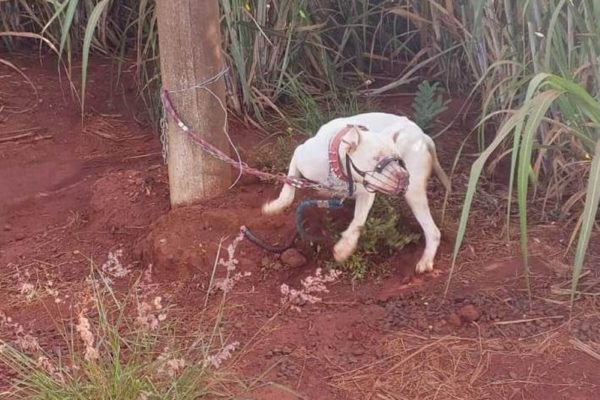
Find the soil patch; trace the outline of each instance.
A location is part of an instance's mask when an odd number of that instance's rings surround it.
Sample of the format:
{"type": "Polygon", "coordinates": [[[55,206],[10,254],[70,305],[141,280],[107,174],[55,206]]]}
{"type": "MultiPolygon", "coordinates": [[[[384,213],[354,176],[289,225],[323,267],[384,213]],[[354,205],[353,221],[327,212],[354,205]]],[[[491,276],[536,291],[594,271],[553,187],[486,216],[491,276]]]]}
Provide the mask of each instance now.
{"type": "MultiPolygon", "coordinates": [[[[575,307],[570,310],[565,293],[565,235],[555,227],[533,227],[535,260],[531,301],[523,285],[516,241],[507,242],[501,228],[505,217],[493,195],[478,196],[469,231],[448,296],[442,297],[469,164],[459,164],[454,177],[456,192],[450,201],[435,273],[417,277],[411,274],[424,246],[421,239],[369,269],[375,273],[355,282],[346,275],[329,285],[318,303],[303,306],[299,312],[281,306],[281,284],[296,288],[331,256],[331,242],[310,250],[301,246],[284,256],[268,253],[244,240],[238,248],[236,272],[245,273],[230,292],[222,327],[243,346],[230,366],[242,379],[259,379],[246,398],[261,399],[307,398],[312,399],[452,399],[592,399],[599,393],[600,316],[597,299],[599,277],[588,271],[575,307]]],[[[260,214],[261,203],[275,196],[280,187],[245,177],[225,195],[188,207],[170,210],[166,167],[162,162],[160,142],[150,126],[142,124],[133,88],[110,88],[112,64],[100,58],[91,60],[88,112],[82,121],[79,109],[64,93],[56,73],[56,60],[10,56],[39,89],[40,101],[35,100],[27,84],[13,71],[0,65],[0,136],[19,130],[33,130],[52,137],[33,141],[9,141],[0,144],[0,284],[0,339],[14,341],[16,333],[7,320],[18,321],[28,333],[37,335],[48,354],[59,355],[64,344],[53,323],[71,324],[69,309],[84,289],[91,265],[102,266],[111,250],[121,249],[123,265],[131,272],[125,277],[114,277],[114,289],[121,294],[129,292],[137,278],[147,279],[143,296],[162,296],[185,333],[204,321],[198,316],[208,295],[209,310],[215,306],[215,293],[207,293],[212,276],[221,280],[227,272],[214,261],[245,224],[271,243],[286,242],[294,229],[291,213],[269,218],[260,214]]],[[[263,140],[258,133],[231,120],[231,136],[246,160],[255,166],[254,145],[263,140]]],[[[440,160],[448,171],[465,132],[458,129],[437,138],[440,160]]],[[[434,178],[430,183],[431,205],[438,220],[444,195],[434,178]]],[[[311,213],[307,228],[319,235],[326,213],[311,213]]],[[[387,109],[407,110],[405,98],[386,98],[387,109]]],[[[597,261],[600,240],[595,235],[590,252],[592,262],[597,261]]],[[[351,207],[330,216],[342,220],[351,214],[351,207]]],[[[408,229],[419,229],[409,213],[405,213],[408,229]]],[[[6,385],[7,371],[0,371],[0,385],[6,385]]]]}

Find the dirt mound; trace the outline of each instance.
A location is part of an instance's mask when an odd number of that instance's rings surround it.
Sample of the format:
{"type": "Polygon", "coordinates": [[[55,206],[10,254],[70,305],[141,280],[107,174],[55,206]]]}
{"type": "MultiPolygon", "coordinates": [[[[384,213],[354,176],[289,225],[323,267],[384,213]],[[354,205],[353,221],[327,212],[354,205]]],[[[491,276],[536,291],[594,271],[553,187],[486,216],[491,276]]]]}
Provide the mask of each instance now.
{"type": "MultiPolygon", "coordinates": [[[[219,245],[221,241],[230,240],[239,234],[241,226],[246,225],[251,227],[260,235],[270,241],[286,241],[294,229],[290,217],[285,215],[268,217],[261,215],[260,207],[264,199],[260,193],[264,192],[260,185],[233,189],[223,195],[201,204],[177,208],[162,217],[151,227],[150,232],[136,245],[136,254],[144,263],[153,265],[153,271],[158,279],[188,279],[198,274],[205,278],[210,276],[219,245]]],[[[265,252],[249,244],[242,247],[239,259],[241,263],[253,266],[259,265],[265,252]]]]}

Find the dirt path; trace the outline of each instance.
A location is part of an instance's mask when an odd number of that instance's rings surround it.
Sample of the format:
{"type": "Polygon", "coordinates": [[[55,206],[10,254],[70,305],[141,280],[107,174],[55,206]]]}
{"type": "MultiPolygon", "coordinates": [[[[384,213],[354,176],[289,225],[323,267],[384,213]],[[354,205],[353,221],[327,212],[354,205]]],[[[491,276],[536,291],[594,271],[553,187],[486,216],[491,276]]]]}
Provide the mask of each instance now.
{"type": "MultiPolygon", "coordinates": [[[[301,312],[281,308],[281,283],[299,289],[300,280],[314,273],[320,260],[281,259],[242,241],[237,251],[237,271],[252,273],[239,281],[230,294],[223,328],[245,348],[233,367],[243,377],[261,376],[260,383],[245,398],[268,399],[304,398],[319,399],[592,399],[600,396],[600,358],[600,319],[597,296],[585,297],[571,313],[560,290],[566,275],[560,256],[568,239],[557,225],[542,225],[532,228],[534,263],[534,289],[531,303],[518,275],[521,270],[515,242],[506,242],[499,228],[504,216],[495,203],[481,200],[473,215],[476,233],[470,235],[447,298],[441,298],[447,274],[455,224],[447,222],[435,274],[415,278],[411,273],[423,243],[409,246],[362,282],[351,282],[346,276],[330,284],[320,303],[301,307],[301,312]]],[[[0,66],[0,303],[0,315],[9,316],[50,346],[58,339],[48,316],[52,295],[44,291],[48,283],[65,297],[81,287],[89,271],[89,257],[102,265],[109,251],[123,249],[124,262],[139,274],[152,266],[152,292],[164,296],[183,325],[195,325],[204,302],[218,244],[225,237],[227,245],[245,223],[271,239],[284,238],[293,228],[289,215],[266,219],[258,213],[263,200],[274,195],[277,188],[245,178],[225,196],[169,212],[166,173],[160,154],[160,144],[149,127],[139,124],[133,99],[133,90],[113,93],[104,83],[110,81],[110,63],[97,59],[91,71],[89,110],[82,123],[78,108],[61,88],[53,61],[43,62],[15,57],[13,61],[27,73],[39,90],[39,100],[15,72],[0,66]],[[22,287],[31,283],[38,293],[28,298],[22,287]],[[8,140],[1,139],[25,133],[30,136],[8,140]]],[[[233,122],[232,136],[245,155],[258,139],[257,135],[233,122]]],[[[438,144],[443,165],[449,166],[461,137],[449,132],[438,144]]],[[[597,269],[583,280],[591,293],[599,279],[597,269]]],[[[454,183],[460,189],[464,183],[467,166],[460,167],[454,183]]],[[[457,215],[461,193],[451,200],[450,221],[457,215]]],[[[441,192],[432,184],[434,210],[441,206],[441,192]]],[[[600,259],[597,239],[588,259],[597,265],[600,259]]],[[[117,279],[117,287],[127,290],[131,278],[117,279]]],[[[0,337],[10,339],[12,332],[0,324],[0,337]]],[[[406,106],[399,102],[391,107],[400,112],[406,106]]]]}

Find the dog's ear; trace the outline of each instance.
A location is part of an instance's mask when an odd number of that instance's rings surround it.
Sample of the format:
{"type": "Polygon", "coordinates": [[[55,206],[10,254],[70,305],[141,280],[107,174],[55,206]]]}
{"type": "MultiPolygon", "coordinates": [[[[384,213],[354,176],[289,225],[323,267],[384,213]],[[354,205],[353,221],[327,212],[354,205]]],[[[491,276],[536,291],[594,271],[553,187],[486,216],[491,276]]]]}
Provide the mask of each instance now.
{"type": "Polygon", "coordinates": [[[346,150],[347,155],[348,154],[352,154],[357,148],[360,144],[361,140],[361,133],[359,129],[355,128],[353,128],[345,135],[342,141],[342,142],[348,146],[346,150]]]}
{"type": "Polygon", "coordinates": [[[394,143],[396,143],[398,138],[399,138],[400,132],[398,131],[393,134],[393,138],[392,139],[394,143]]]}

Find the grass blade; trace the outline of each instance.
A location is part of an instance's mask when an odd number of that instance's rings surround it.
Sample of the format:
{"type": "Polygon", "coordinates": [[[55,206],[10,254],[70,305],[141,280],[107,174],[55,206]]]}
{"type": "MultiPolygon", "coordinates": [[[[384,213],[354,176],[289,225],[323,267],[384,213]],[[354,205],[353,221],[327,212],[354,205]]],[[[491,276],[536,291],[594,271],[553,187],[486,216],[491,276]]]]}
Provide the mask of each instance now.
{"type": "MultiPolygon", "coordinates": [[[[66,43],[69,37],[70,32],[76,10],[80,0],[64,0],[68,2],[68,6],[66,10],[64,19],[61,25],[61,36],[59,50],[59,57],[62,57],[63,52],[66,43]]],[[[56,11],[55,15],[61,15],[63,7],[61,7],[56,11]]]]}
{"type": "Polygon", "coordinates": [[[87,73],[91,43],[98,22],[104,10],[109,3],[109,0],[101,0],[94,8],[90,16],[86,27],[83,45],[82,61],[81,104],[82,117],[83,117],[85,98],[85,94],[87,78],[87,73]]]}
{"type": "MultiPolygon", "coordinates": [[[[525,109],[529,109],[527,123],[522,134],[523,138],[520,149],[517,172],[518,198],[520,229],[520,238],[522,255],[525,278],[529,294],[531,296],[530,274],[528,246],[528,227],[527,223],[528,193],[529,179],[531,172],[531,159],[533,148],[534,140],[536,136],[541,122],[547,111],[556,98],[563,93],[555,90],[550,90],[540,94],[528,102],[524,105],[525,109]]],[[[521,135],[518,131],[520,127],[515,128],[515,137],[521,135]]],[[[535,88],[535,79],[531,84],[535,88]]]]}
{"type": "Polygon", "coordinates": [[[595,152],[593,157],[590,174],[587,186],[586,199],[582,216],[582,224],[580,230],[579,238],[576,250],[572,279],[571,294],[571,302],[574,301],[576,291],[590,239],[592,230],[600,203],[600,139],[596,144],[595,152]]]}

